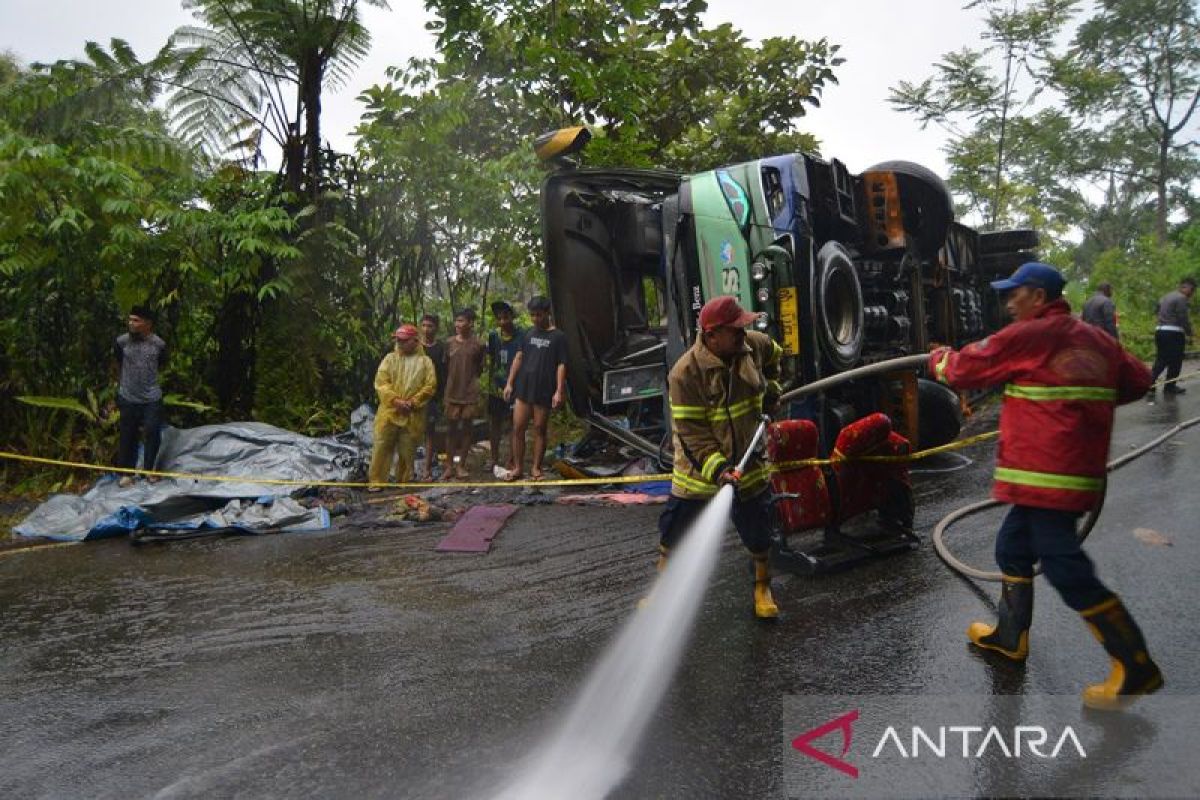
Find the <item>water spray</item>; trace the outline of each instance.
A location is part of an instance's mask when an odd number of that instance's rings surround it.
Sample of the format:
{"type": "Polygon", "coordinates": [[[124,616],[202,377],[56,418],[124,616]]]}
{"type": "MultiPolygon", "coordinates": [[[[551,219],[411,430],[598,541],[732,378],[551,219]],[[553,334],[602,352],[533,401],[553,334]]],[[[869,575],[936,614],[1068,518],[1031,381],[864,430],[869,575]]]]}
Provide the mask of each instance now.
{"type": "MultiPolygon", "coordinates": [[[[592,671],[570,709],[555,731],[535,748],[533,756],[521,767],[514,781],[495,796],[495,800],[600,800],[616,788],[629,772],[634,751],[673,677],[715,567],[734,498],[734,485],[724,484],[670,555],[666,568],[654,585],[647,604],[628,621],[592,671]]],[[[771,419],[764,414],[749,446],[733,471],[740,477],[764,435],[771,419]]]]}
{"type": "MultiPolygon", "coordinates": [[[[629,773],[633,753],[677,668],[716,563],[734,499],[734,487],[764,437],[771,417],[763,414],[751,441],[732,472],[735,480],[722,486],[674,550],[642,609],[627,622],[586,680],[575,701],[552,734],[535,748],[512,782],[493,797],[497,800],[599,800],[612,792],[629,773]]],[[[920,366],[926,356],[910,356],[855,369],[783,394],[782,402],[819,391],[849,380],[896,369],[920,366]]]]}

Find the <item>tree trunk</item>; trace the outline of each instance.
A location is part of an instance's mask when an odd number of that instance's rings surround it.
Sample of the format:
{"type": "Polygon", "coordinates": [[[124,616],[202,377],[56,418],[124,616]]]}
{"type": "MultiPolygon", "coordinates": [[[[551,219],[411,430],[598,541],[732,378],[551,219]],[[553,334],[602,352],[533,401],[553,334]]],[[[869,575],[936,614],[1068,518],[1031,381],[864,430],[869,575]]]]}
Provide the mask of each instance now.
{"type": "Polygon", "coordinates": [[[1000,127],[997,149],[995,184],[991,219],[989,229],[994,231],[998,228],[1001,217],[1001,207],[1003,203],[1003,179],[1007,123],[1011,91],[1011,71],[1013,56],[1013,50],[1010,42],[1006,50],[1006,60],[1004,84],[1004,93],[1001,110],[1000,127]]]}
{"type": "Polygon", "coordinates": [[[1168,234],[1168,190],[1169,152],[1172,135],[1170,131],[1164,127],[1160,134],[1158,153],[1158,163],[1155,177],[1156,191],[1155,233],[1157,242],[1161,245],[1166,243],[1168,234]]]}
{"type": "Polygon", "coordinates": [[[300,89],[305,115],[305,129],[304,134],[305,148],[306,196],[310,203],[316,203],[320,192],[321,166],[321,147],[320,124],[322,86],[324,65],[319,51],[313,50],[305,53],[300,74],[300,89]]]}
{"type": "Polygon", "coordinates": [[[217,344],[217,355],[210,383],[215,389],[219,407],[228,418],[244,418],[250,413],[254,394],[252,375],[255,356],[253,344],[255,304],[253,295],[243,291],[237,291],[227,296],[217,317],[215,336],[217,344]]]}
{"type": "Polygon", "coordinates": [[[297,197],[301,196],[303,192],[304,174],[304,141],[296,130],[289,133],[284,152],[284,163],[285,191],[297,197]]]}

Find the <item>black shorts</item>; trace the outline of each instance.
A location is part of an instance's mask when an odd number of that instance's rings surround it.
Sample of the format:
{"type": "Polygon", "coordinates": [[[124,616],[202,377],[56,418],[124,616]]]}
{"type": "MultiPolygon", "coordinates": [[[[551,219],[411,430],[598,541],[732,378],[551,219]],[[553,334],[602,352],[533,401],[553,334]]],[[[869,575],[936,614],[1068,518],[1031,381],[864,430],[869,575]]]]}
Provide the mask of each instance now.
{"type": "Polygon", "coordinates": [[[488,415],[493,418],[511,417],[514,404],[504,401],[503,397],[493,395],[488,396],[488,415]]]}
{"type": "Polygon", "coordinates": [[[556,386],[552,383],[539,386],[537,380],[527,372],[523,371],[516,376],[514,391],[514,396],[526,403],[548,409],[552,407],[553,397],[556,386]]]}

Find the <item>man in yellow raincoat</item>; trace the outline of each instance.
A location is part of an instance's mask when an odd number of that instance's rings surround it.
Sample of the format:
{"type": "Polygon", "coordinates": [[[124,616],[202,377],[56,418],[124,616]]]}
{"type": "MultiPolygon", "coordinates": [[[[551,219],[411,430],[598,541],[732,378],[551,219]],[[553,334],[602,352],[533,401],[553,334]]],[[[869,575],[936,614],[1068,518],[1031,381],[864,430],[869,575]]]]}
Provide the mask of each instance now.
{"type": "MultiPolygon", "coordinates": [[[[426,405],[435,394],[437,383],[433,362],[423,352],[416,327],[406,324],[397,329],[393,335],[396,347],[382,361],[376,373],[374,384],[379,400],[374,426],[374,444],[368,479],[372,484],[386,484],[394,460],[397,467],[397,481],[403,483],[412,480],[415,451],[424,434],[426,405]]],[[[367,491],[379,492],[382,486],[373,485],[367,491]]]]}

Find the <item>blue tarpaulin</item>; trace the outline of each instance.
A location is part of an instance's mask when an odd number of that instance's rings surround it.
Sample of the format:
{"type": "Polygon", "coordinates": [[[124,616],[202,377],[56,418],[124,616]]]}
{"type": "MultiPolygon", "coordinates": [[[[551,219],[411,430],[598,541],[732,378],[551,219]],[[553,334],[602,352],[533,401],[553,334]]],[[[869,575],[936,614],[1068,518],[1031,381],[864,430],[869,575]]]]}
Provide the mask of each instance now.
{"type": "MultiPolygon", "coordinates": [[[[346,482],[362,471],[370,446],[353,433],[336,437],[310,438],[263,423],[241,422],[186,429],[165,429],[156,471],[234,478],[266,478],[301,482],[297,484],[268,484],[234,480],[211,481],[188,478],[168,478],[152,484],[142,479],[123,489],[115,476],[104,476],[85,495],[54,494],[13,529],[19,535],[65,541],[77,541],[123,535],[144,528],[168,529],[231,528],[252,532],[267,530],[309,530],[329,528],[329,514],[322,508],[304,508],[292,496],[306,490],[305,482],[346,482]]],[[[359,419],[354,430],[364,427],[359,419]]]]}

